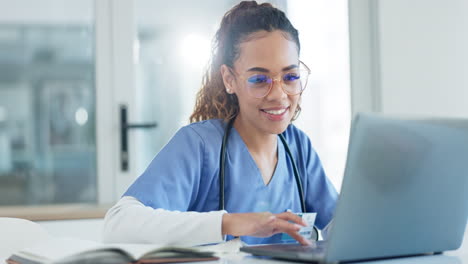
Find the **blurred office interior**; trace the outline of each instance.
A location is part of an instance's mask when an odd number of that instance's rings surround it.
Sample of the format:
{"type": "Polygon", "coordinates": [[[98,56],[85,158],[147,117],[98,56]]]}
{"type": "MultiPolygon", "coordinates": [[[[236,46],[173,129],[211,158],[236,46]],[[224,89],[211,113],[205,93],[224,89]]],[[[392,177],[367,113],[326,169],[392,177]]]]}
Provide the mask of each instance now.
{"type": "MultiPolygon", "coordinates": [[[[82,203],[112,203],[144,169],[159,150],[180,127],[187,124],[204,71],[210,56],[211,43],[223,14],[239,1],[226,0],[178,1],[141,0],[131,1],[55,0],[35,1],[31,0],[1,1],[0,23],[0,206],[10,206],[82,203]],[[129,123],[155,123],[157,127],[128,131],[128,168],[122,169],[121,133],[120,124],[122,106],[126,106],[129,123]]],[[[347,1],[269,1],[285,11],[300,32],[302,44],[302,58],[312,69],[311,81],[303,97],[303,111],[297,125],[309,134],[320,154],[334,183],[339,186],[344,163],[350,116],[347,1]]]]}
{"type": "MultiPolygon", "coordinates": [[[[131,183],[145,168],[154,156],[180,127],[187,124],[202,77],[210,55],[210,44],[223,14],[239,1],[230,0],[174,1],[148,0],[0,0],[0,208],[7,206],[33,206],[73,204],[113,204],[131,183]],[[121,122],[124,111],[129,124],[147,124],[145,129],[127,130],[127,150],[123,150],[121,122]]],[[[468,117],[468,50],[468,15],[468,2],[463,0],[332,0],[275,0],[270,2],[285,11],[300,33],[302,47],[301,58],[312,70],[311,78],[302,98],[302,114],[295,124],[307,133],[321,158],[326,172],[339,191],[344,171],[350,124],[353,114],[359,111],[399,115],[468,117]]]]}

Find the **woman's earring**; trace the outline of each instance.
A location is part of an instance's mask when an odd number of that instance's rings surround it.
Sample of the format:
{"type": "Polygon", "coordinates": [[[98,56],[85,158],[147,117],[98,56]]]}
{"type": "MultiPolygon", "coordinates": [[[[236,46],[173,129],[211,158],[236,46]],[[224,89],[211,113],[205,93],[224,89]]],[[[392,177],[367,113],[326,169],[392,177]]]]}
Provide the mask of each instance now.
{"type": "Polygon", "coordinates": [[[226,91],[228,94],[232,94],[232,92],[230,88],[227,88],[226,91]]]}

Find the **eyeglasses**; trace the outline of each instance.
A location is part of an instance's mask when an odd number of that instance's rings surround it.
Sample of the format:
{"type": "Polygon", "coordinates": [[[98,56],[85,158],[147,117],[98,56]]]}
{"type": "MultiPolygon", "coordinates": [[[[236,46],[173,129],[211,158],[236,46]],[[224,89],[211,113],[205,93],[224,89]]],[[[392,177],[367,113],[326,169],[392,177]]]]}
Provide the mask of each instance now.
{"type": "Polygon", "coordinates": [[[268,95],[271,90],[275,81],[279,82],[284,92],[289,95],[297,95],[303,92],[307,85],[308,79],[310,73],[310,69],[300,60],[299,66],[288,71],[281,76],[281,78],[276,79],[267,74],[263,73],[259,73],[251,74],[246,76],[238,75],[245,83],[248,93],[252,96],[259,99],[264,97],[268,95]]]}

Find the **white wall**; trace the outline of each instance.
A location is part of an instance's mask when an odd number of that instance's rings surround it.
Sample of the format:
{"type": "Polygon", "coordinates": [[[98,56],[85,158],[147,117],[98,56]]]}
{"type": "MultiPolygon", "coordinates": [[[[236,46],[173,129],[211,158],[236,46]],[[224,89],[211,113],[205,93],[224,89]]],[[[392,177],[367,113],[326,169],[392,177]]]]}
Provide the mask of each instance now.
{"type": "Polygon", "coordinates": [[[338,191],[340,191],[346,158],[351,115],[350,110],[350,100],[349,55],[347,3],[345,0],[334,1],[322,0],[311,1],[295,0],[288,0],[288,15],[292,23],[298,30],[301,43],[301,60],[307,64],[311,70],[311,74],[306,90],[302,93],[301,114],[294,124],[304,131],[309,137],[322,162],[326,174],[338,191]]]}
{"type": "Polygon", "coordinates": [[[404,113],[427,114],[441,116],[451,116],[468,117],[468,0],[450,0],[446,1],[436,0],[386,0],[380,2],[379,8],[380,16],[380,36],[382,112],[400,114],[404,113]]]}
{"type": "Polygon", "coordinates": [[[399,115],[408,115],[468,117],[468,44],[468,0],[450,0],[446,1],[436,0],[387,0],[371,1],[354,0],[350,2],[351,42],[351,55],[352,67],[353,111],[373,111],[399,115]],[[369,49],[362,49],[366,44],[369,49]]]}

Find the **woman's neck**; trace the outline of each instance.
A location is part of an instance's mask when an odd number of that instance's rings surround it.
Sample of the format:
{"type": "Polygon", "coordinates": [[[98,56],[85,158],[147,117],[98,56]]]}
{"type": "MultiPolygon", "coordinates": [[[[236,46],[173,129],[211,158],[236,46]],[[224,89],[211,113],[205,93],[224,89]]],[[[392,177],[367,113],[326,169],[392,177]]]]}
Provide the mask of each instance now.
{"type": "Polygon", "coordinates": [[[234,122],[234,126],[237,131],[240,135],[249,150],[251,154],[258,155],[269,158],[276,159],[277,153],[277,135],[273,134],[269,134],[259,130],[252,126],[245,120],[244,121],[239,115],[234,122]]]}

